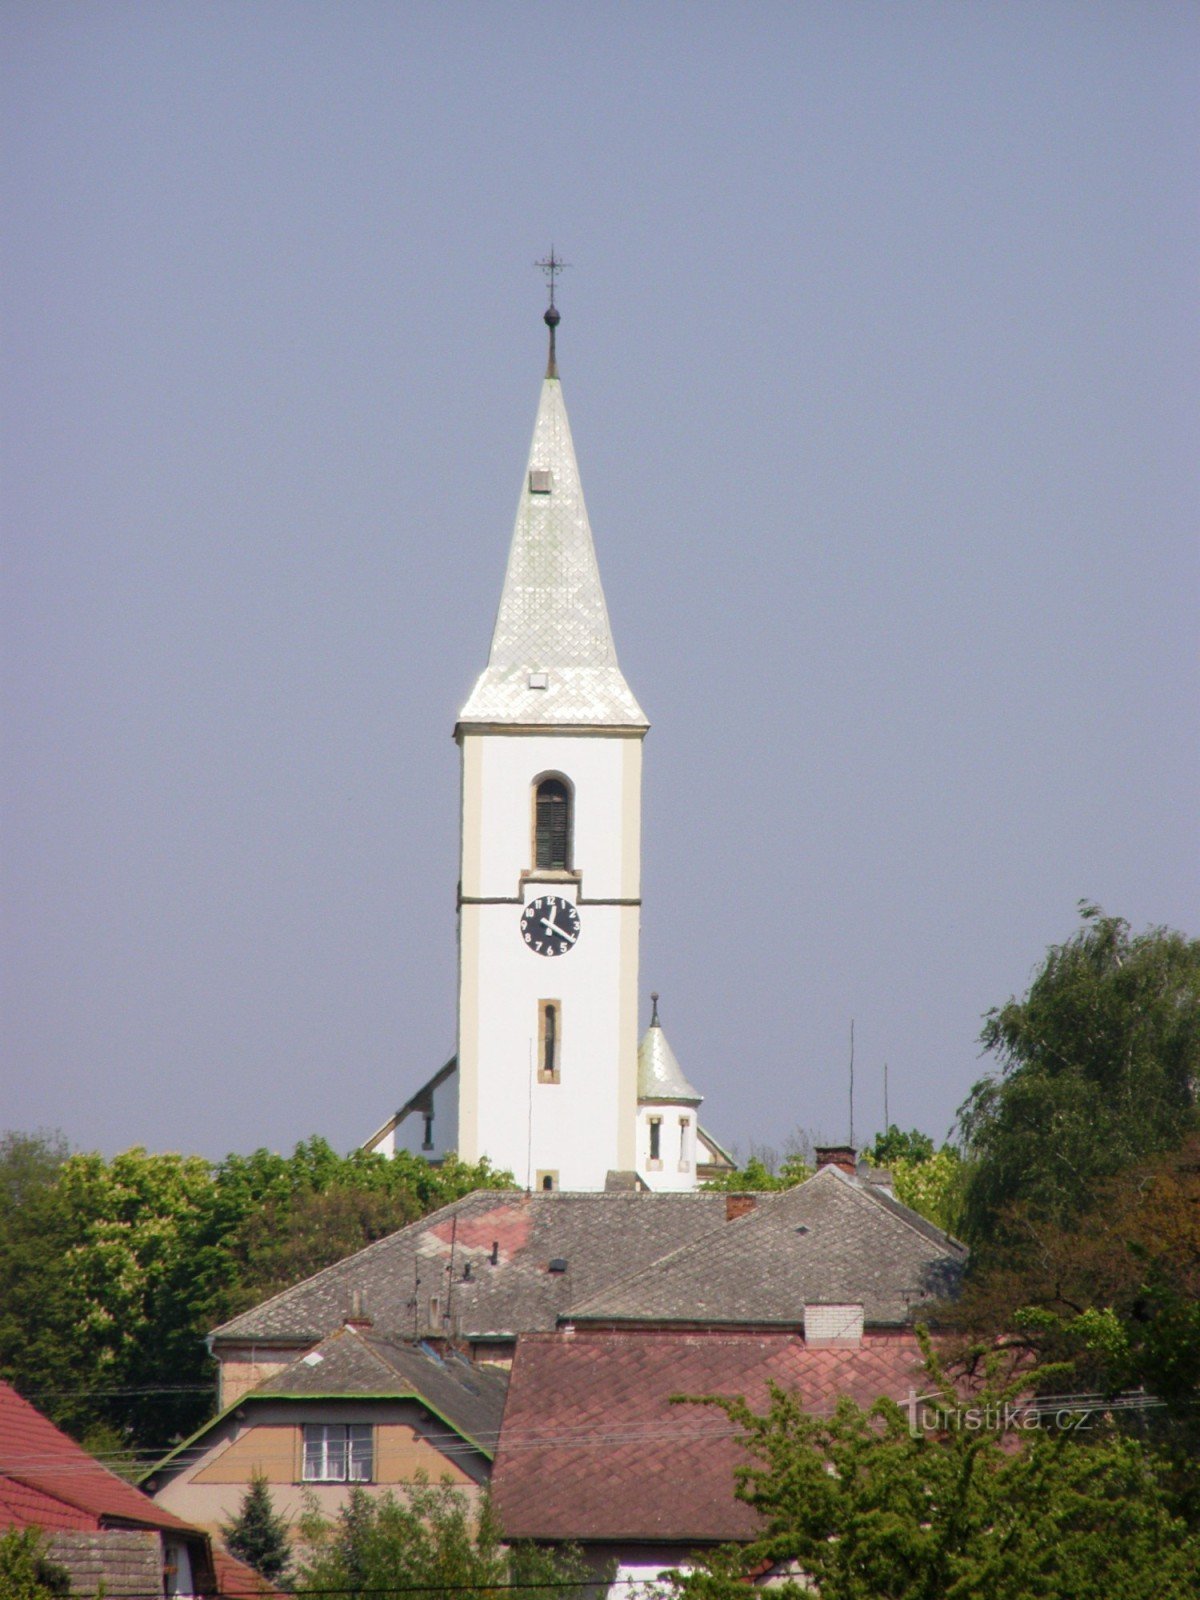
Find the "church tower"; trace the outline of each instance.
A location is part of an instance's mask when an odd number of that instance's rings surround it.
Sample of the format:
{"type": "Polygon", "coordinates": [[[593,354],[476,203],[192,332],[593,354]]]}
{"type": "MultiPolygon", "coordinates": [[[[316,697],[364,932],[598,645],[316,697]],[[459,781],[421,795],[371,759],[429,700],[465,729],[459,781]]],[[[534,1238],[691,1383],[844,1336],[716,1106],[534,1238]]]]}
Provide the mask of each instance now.
{"type": "Polygon", "coordinates": [[[556,310],[551,277],[549,356],[487,665],[461,711],[454,734],[461,751],[461,821],[456,1149],[465,1161],[487,1156],[528,1188],[598,1190],[610,1169],[635,1170],[638,1120],[637,1014],[640,908],[640,810],[642,741],[649,725],[618,667],[555,359],[556,310]]]}

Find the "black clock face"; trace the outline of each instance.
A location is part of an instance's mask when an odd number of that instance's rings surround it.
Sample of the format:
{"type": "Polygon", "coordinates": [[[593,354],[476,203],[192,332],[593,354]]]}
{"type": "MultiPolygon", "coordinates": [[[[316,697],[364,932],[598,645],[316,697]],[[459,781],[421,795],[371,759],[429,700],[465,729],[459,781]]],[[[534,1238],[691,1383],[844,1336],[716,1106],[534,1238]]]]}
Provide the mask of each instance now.
{"type": "Polygon", "coordinates": [[[560,956],[570,951],[578,940],[581,925],[578,911],[571,903],[559,897],[547,895],[532,900],[525,908],[520,921],[520,929],[523,940],[531,951],[543,956],[560,956]]]}

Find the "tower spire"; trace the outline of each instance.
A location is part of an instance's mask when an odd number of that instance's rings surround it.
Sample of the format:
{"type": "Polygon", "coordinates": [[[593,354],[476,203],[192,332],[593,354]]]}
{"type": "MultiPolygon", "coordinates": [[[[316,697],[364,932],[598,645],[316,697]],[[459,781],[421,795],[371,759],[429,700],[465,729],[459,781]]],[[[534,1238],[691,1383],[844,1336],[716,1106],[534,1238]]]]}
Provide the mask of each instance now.
{"type": "Polygon", "coordinates": [[[555,303],[556,278],[568,264],[557,258],[553,244],[549,256],[534,264],[542,270],[547,280],[549,293],[549,304],[543,318],[549,330],[549,346],[546,379],[558,379],[556,359],[556,328],[562,318],[555,303]]]}

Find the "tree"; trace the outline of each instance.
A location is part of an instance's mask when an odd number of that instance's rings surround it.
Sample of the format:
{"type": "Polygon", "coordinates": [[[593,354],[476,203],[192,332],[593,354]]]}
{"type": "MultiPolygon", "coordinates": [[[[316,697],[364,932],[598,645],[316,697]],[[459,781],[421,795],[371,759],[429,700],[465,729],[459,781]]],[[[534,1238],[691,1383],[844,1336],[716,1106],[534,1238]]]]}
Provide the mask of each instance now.
{"type": "Polygon", "coordinates": [[[673,1582],[685,1600],[742,1600],[749,1577],[775,1567],[793,1575],[781,1588],[790,1600],[818,1592],[823,1600],[996,1600],[1073,1600],[1082,1595],[1113,1594],[1132,1600],[1185,1600],[1200,1581],[1200,1545],[1177,1510],[1164,1462],[1141,1442],[1114,1434],[1060,1431],[1022,1435],[1022,1442],[977,1420],[999,1422],[1028,1376],[1006,1373],[993,1358],[985,1386],[971,1397],[976,1425],[927,1347],[927,1375],[942,1404],[934,1410],[941,1431],[927,1432],[892,1400],[881,1399],[865,1411],[844,1398],[832,1416],[809,1416],[794,1394],[776,1388],[761,1414],[737,1399],[710,1398],[737,1426],[749,1459],[737,1476],[736,1494],[761,1515],[763,1532],[744,1547],[725,1547],[673,1582]]]}
{"type": "Polygon", "coordinates": [[[50,1560],[44,1553],[44,1537],[38,1528],[12,1528],[0,1534],[0,1600],[54,1600],[71,1594],[71,1578],[67,1570],[50,1560]]]}
{"type": "Polygon", "coordinates": [[[730,1192],[768,1192],[784,1190],[806,1180],[812,1173],[811,1167],[798,1155],[787,1155],[774,1172],[761,1156],[752,1153],[744,1167],[727,1172],[705,1183],[704,1188],[711,1191],[730,1192]]]}
{"type": "Polygon", "coordinates": [[[870,1163],[890,1170],[896,1198],[944,1230],[955,1233],[960,1224],[965,1175],[962,1159],[952,1145],[946,1144],[937,1150],[931,1137],[915,1129],[904,1133],[893,1123],[885,1133],[878,1135],[866,1154],[870,1163]]]}
{"type": "Polygon", "coordinates": [[[76,1438],[104,1439],[106,1455],[125,1445],[160,1455],[174,1435],[190,1433],[211,1411],[214,1385],[203,1336],[212,1325],[474,1188],[509,1186],[509,1176],[450,1158],[435,1169],[414,1156],[339,1155],[319,1137],[300,1143],[290,1157],[259,1151],[214,1166],[200,1158],[130,1150],[108,1160],[97,1154],[68,1154],[61,1143],[11,1134],[0,1142],[0,1372],[76,1438]]]}
{"type": "Polygon", "coordinates": [[[267,1480],[264,1474],[254,1472],[237,1514],[231,1522],[222,1526],[221,1532],[228,1551],[255,1569],[264,1579],[273,1584],[284,1577],[291,1560],[291,1552],[287,1523],[274,1509],[267,1480]]]}
{"type": "Polygon", "coordinates": [[[1082,903],[1083,926],[1068,942],[1050,949],[1026,996],[989,1011],[980,1040],[999,1062],[999,1070],[977,1083],[960,1111],[960,1128],[971,1164],[965,1199],[964,1228],[973,1247],[986,1249],[1006,1208],[1023,1201],[1039,1216],[1064,1225],[1085,1208],[1102,1178],[1173,1146],[1196,1124],[1196,1098],[1200,1075],[1200,942],[1159,927],[1134,936],[1125,921],[1082,903]]]}
{"type": "Polygon", "coordinates": [[[333,1523],[312,1511],[302,1519],[301,1532],[309,1552],[295,1579],[299,1595],[338,1592],[346,1597],[401,1588],[417,1588],[430,1600],[493,1600],[497,1592],[507,1592],[516,1600],[562,1600],[589,1595],[585,1581],[595,1577],[572,1546],[552,1550],[526,1544],[504,1545],[486,1496],[473,1508],[464,1493],[448,1484],[418,1483],[401,1502],[390,1493],[376,1499],[357,1486],[333,1523]]]}
{"type": "Polygon", "coordinates": [[[1013,1207],[1001,1219],[1000,1239],[979,1268],[970,1272],[961,1302],[946,1313],[971,1345],[999,1330],[1009,1347],[1023,1347],[1040,1361],[1069,1364],[1069,1388],[1110,1393],[1144,1387],[1159,1404],[1141,1421],[1144,1432],[1178,1463],[1200,1510],[1200,1284],[1200,1135],[1192,1134],[1176,1149],[1098,1183],[1091,1205],[1067,1226],[1048,1221],[1026,1204],[1013,1207]]]}

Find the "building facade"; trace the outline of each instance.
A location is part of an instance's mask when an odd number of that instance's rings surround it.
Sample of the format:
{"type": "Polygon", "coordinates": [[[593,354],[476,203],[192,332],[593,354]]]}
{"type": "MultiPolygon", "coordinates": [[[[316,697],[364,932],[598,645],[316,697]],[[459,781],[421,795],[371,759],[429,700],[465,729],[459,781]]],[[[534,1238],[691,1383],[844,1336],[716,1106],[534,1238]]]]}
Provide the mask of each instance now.
{"type": "Polygon", "coordinates": [[[640,1047],[638,1041],[642,754],[648,722],[618,665],[554,351],[558,310],[546,312],[550,346],[488,660],[459,714],[454,734],[461,753],[461,837],[458,895],[457,1051],[368,1142],[368,1147],[390,1153],[401,1147],[437,1159],[451,1149],[467,1162],[486,1157],[529,1190],[601,1190],[612,1173],[634,1174],[649,1189],[688,1190],[730,1161],[697,1124],[700,1097],[682,1075],[655,1015],[640,1047]]]}

